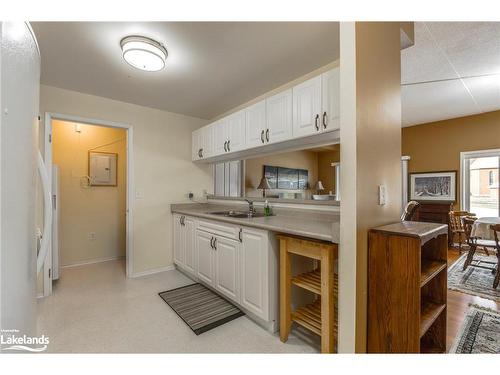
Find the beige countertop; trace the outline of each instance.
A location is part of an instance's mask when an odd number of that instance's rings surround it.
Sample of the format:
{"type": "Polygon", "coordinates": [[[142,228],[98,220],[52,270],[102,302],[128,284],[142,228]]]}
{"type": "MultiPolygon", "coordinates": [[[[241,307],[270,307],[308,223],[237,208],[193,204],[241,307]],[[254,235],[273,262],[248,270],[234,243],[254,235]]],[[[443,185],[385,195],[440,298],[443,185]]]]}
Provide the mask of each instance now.
{"type": "Polygon", "coordinates": [[[202,218],[267,230],[280,233],[285,233],[339,243],[339,224],[340,216],[338,212],[330,212],[305,209],[273,208],[275,216],[250,218],[235,218],[209,214],[211,212],[235,209],[242,210],[241,206],[235,208],[235,206],[210,203],[181,203],[171,205],[171,212],[175,213],[202,218]]]}

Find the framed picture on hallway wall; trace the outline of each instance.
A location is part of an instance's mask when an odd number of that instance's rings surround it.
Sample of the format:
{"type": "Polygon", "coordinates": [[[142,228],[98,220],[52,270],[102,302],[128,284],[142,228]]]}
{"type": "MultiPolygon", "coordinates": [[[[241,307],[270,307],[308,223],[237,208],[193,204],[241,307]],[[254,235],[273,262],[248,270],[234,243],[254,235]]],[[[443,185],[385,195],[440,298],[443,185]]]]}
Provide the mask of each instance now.
{"type": "Polygon", "coordinates": [[[456,171],[441,171],[439,172],[432,172],[410,173],[409,177],[410,195],[410,200],[425,201],[443,201],[456,202],[456,171]]]}
{"type": "Polygon", "coordinates": [[[117,162],[118,154],[114,153],[97,152],[89,151],[89,168],[90,186],[117,186],[117,162]]]}

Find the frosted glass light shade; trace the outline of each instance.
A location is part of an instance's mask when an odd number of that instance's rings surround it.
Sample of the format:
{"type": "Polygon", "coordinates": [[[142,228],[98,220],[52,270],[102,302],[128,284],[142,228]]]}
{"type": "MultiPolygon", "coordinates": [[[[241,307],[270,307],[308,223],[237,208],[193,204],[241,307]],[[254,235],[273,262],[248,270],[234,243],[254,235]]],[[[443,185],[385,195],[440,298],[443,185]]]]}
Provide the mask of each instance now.
{"type": "Polygon", "coordinates": [[[123,57],[126,62],[137,69],[148,71],[157,71],[162,70],[165,66],[165,62],[168,55],[167,50],[158,42],[149,38],[138,36],[130,36],[121,40],[120,45],[121,45],[123,57]]]}

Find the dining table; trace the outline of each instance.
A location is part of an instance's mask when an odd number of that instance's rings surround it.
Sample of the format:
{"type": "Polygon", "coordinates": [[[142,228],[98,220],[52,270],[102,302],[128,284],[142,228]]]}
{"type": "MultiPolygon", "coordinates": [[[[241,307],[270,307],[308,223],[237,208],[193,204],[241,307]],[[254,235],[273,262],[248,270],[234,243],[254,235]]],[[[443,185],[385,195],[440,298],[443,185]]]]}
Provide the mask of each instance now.
{"type": "Polygon", "coordinates": [[[481,217],[481,218],[476,219],[471,229],[471,237],[480,238],[484,240],[490,240],[495,241],[494,234],[490,227],[491,225],[500,224],[500,217],[481,217]]]}

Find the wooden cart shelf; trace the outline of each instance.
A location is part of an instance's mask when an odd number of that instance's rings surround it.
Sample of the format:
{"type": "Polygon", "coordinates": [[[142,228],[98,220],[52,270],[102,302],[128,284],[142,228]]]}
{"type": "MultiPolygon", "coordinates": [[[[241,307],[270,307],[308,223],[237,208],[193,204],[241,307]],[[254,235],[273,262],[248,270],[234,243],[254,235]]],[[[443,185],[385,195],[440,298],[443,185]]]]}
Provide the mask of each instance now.
{"type": "Polygon", "coordinates": [[[424,336],[425,334],[440,315],[446,308],[446,304],[441,304],[430,302],[426,302],[421,306],[420,323],[420,337],[424,336]]]}
{"type": "Polygon", "coordinates": [[[318,295],[321,295],[321,275],[320,270],[313,270],[315,271],[300,274],[292,278],[291,282],[295,285],[302,288],[310,291],[318,295]]]}
{"type": "Polygon", "coordinates": [[[281,234],[277,236],[280,242],[280,338],[282,342],[287,342],[293,321],[321,337],[321,353],[332,353],[336,351],[337,324],[338,277],[334,274],[334,262],[338,257],[338,248],[336,244],[294,236],[281,234]],[[315,294],[315,302],[309,304],[292,311],[292,296],[291,289],[293,285],[300,287],[315,294]],[[292,276],[291,257],[296,255],[306,257],[320,264],[316,270],[292,276]]]}
{"type": "Polygon", "coordinates": [[[443,270],[447,268],[447,262],[445,261],[427,260],[423,260],[421,267],[421,288],[425,285],[443,270]]]}

